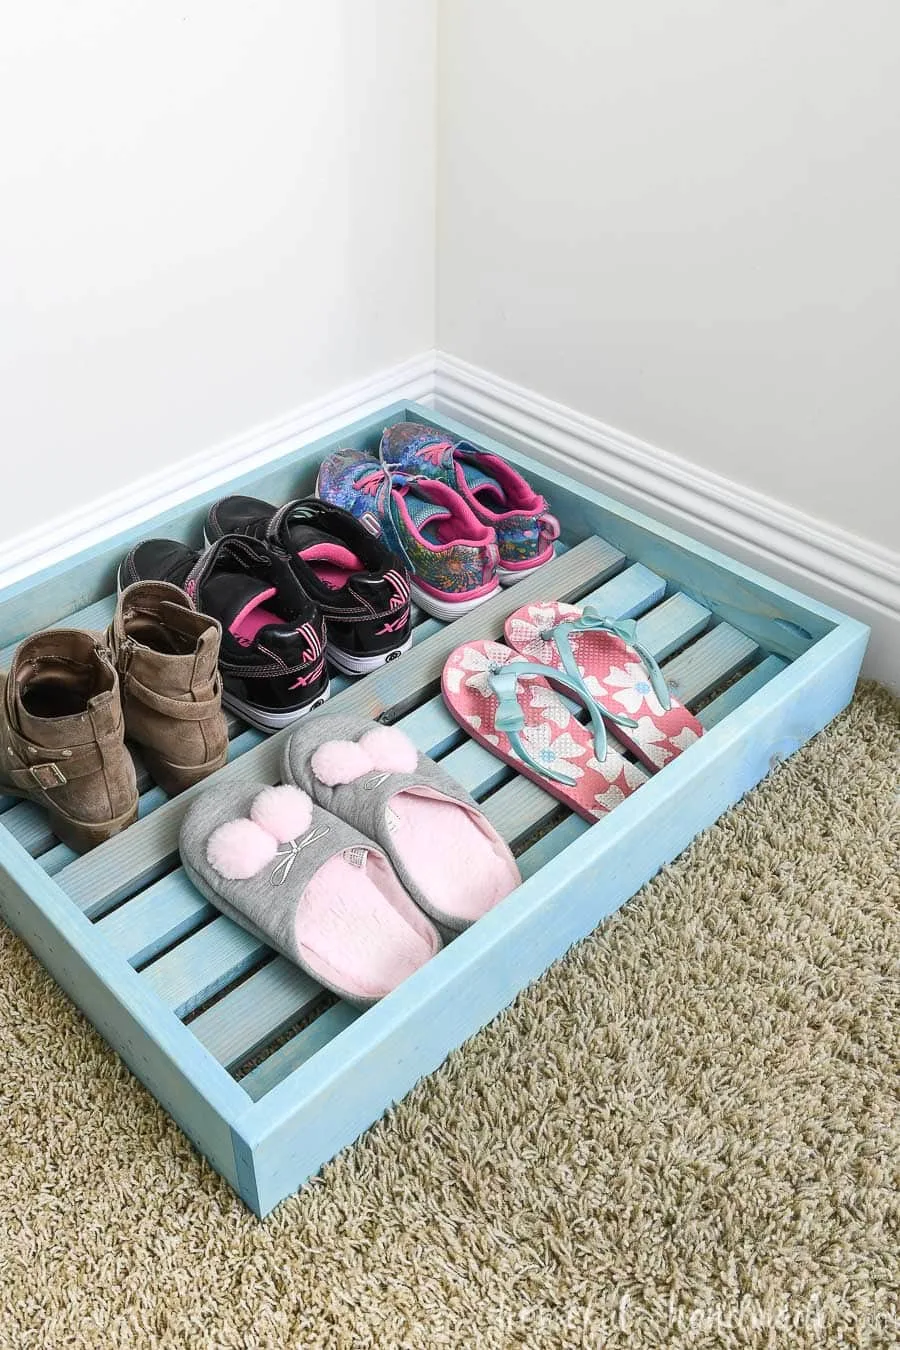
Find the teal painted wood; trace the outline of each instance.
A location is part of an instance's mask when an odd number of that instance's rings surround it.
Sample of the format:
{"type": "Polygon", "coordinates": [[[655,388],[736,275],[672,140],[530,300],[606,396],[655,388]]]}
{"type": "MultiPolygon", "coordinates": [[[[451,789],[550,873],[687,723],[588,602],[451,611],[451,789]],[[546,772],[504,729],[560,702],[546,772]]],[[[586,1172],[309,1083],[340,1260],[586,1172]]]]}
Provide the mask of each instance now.
{"type": "Polygon", "coordinates": [[[260,1212],[266,1213],[379,1116],[388,1103],[402,1097],[419,1077],[437,1067],[448,1053],[509,1003],[518,991],[621,904],[785,756],[825,725],[851,698],[866,640],[865,627],[852,622],[824,638],[816,650],[802,657],[769,688],[756,695],[532,877],[513,896],[498,906],[389,996],[340,1033],[257,1102],[241,1131],[253,1155],[260,1212]]]}
{"type": "Polygon", "coordinates": [[[141,976],[167,1006],[182,1018],[245,973],[261,963],[269,955],[269,948],[242,928],[221,915],[141,971],[141,976]]]}
{"type": "Polygon", "coordinates": [[[245,1116],[247,1095],[156,996],[25,852],[0,830],[0,868],[4,877],[0,892],[0,914],[130,1067],[209,1161],[233,1186],[238,1187],[231,1129],[245,1116]]]}
{"type": "Polygon", "coordinates": [[[134,966],[143,965],[174,944],[197,930],[215,914],[214,909],[189,882],[181,868],[154,884],[98,921],[96,926],[113,948],[134,966]]]}
{"type": "MultiPolygon", "coordinates": [[[[131,895],[166,871],[176,856],[179,824],[191,800],[207,786],[199,783],[99,848],[60,871],[59,882],[80,908],[93,917],[131,895]]],[[[422,688],[437,687],[444,662],[461,636],[490,637],[501,631],[509,602],[501,593],[452,625],[447,625],[399,659],[343,691],[323,712],[336,708],[376,717],[391,709],[400,715],[420,699],[422,688]]],[[[517,594],[523,601],[539,597],[544,584],[551,584],[563,598],[582,594],[619,561],[619,555],[601,540],[588,540],[547,565],[543,579],[536,574],[517,584],[517,594]]],[[[219,782],[241,782],[254,775],[275,782],[286,731],[265,740],[219,771],[219,782]]]]}
{"type": "Polygon", "coordinates": [[[773,678],[787,668],[787,662],[782,658],[771,656],[766,658],[701,711],[699,717],[705,728],[711,728],[732,712],[737,710],[746,700],[765,686],[773,678]]]}
{"type": "Polygon", "coordinates": [[[190,1021],[190,1030],[220,1062],[230,1069],[246,1060],[280,1034],[322,998],[323,992],[318,984],[293,964],[279,956],[227,994],[209,1009],[190,1021]]]}
{"type": "MultiPolygon", "coordinates": [[[[508,944],[502,905],[382,1004],[326,1042],[324,1018],[304,1062],[297,1036],[267,1060],[252,1087],[257,1103],[227,1075],[222,1063],[239,1063],[243,1044],[267,1044],[278,980],[269,975],[271,1006],[254,1028],[250,1025],[271,961],[194,1019],[197,1035],[184,1027],[100,929],[91,926],[46,873],[57,865],[85,906],[98,913],[161,876],[177,813],[169,802],[135,827],[144,842],[132,852],[116,841],[77,863],[58,845],[41,855],[46,871],[36,865],[0,825],[0,907],[96,1025],[257,1213],[264,1212],[458,1043],[592,923],[632,893],[660,850],[674,851],[843,706],[851,694],[867,631],[834,611],[513,452],[508,454],[552,499],[570,544],[599,532],[607,541],[608,585],[639,590],[643,571],[666,580],[666,593],[696,642],[681,652],[686,636],[667,648],[682,688],[714,693],[723,677],[753,666],[701,713],[711,733],[592,830],[568,816],[521,855],[526,884],[518,891],[508,944]],[[242,1026],[229,1041],[227,1020],[215,1010],[229,1002],[242,1026]]],[[[210,500],[246,488],[279,501],[309,488],[321,455],[342,442],[373,446],[386,422],[408,416],[435,421],[428,409],[398,405],[191,502],[9,589],[0,596],[0,650],[10,649],[24,633],[103,603],[122,552],[152,532],[193,539],[210,500]]],[[[411,653],[380,681],[370,677],[354,688],[346,705],[397,720],[428,698],[412,716],[450,754],[464,743],[431,703],[446,629],[427,619],[411,653]]],[[[487,797],[507,829],[517,829],[529,816],[511,781],[487,797]]],[[[505,595],[504,606],[547,597],[550,571],[505,595]]],[[[285,974],[282,1015],[290,1019],[299,995],[285,974]]],[[[443,427],[496,450],[490,440],[439,417],[443,427]]],[[[259,764],[278,755],[270,743],[250,751],[259,764]]],[[[496,635],[501,605],[482,616],[496,635]]],[[[482,771],[469,755],[466,770],[474,782],[482,771]]],[[[168,988],[182,1006],[173,964],[168,988]]]]}
{"type": "Polygon", "coordinates": [[[255,1100],[259,1100],[290,1073],[308,1061],[321,1049],[360,1018],[361,1010],[345,1003],[338,1003],[326,1011],[288,1043],[240,1080],[242,1088],[255,1100]]]}

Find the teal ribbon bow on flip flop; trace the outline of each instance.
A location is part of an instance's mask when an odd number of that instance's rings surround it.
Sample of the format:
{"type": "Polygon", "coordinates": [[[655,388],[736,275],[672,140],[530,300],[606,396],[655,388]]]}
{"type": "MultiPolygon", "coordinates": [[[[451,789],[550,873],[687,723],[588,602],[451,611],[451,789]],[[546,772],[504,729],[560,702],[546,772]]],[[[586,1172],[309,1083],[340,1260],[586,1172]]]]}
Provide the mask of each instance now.
{"type": "MultiPolygon", "coordinates": [[[[633,619],[614,619],[603,615],[595,606],[588,604],[578,619],[563,622],[540,634],[544,640],[555,642],[567,674],[578,682],[583,684],[583,679],[577,665],[568,635],[573,632],[605,631],[619,638],[636,652],[647,673],[652,689],[665,712],[671,708],[671,697],[661,670],[653,654],[639,639],[637,633],[637,622],[633,619]],[[559,637],[566,638],[565,647],[560,644],[559,637]]],[[[620,719],[609,710],[605,709],[605,714],[613,720],[619,720],[622,725],[628,725],[629,721],[620,719]]]]}
{"type": "MultiPolygon", "coordinates": [[[[522,742],[521,735],[526,723],[525,713],[519,703],[517,689],[519,678],[530,675],[551,678],[555,684],[573,695],[586,708],[593,727],[595,744],[598,759],[603,760],[606,754],[606,734],[600,709],[583,685],[554,670],[540,664],[513,661],[505,664],[491,665],[488,672],[488,683],[498,699],[498,708],[495,718],[496,729],[505,733],[519,758],[542,776],[569,787],[574,787],[576,780],[539,761],[522,742]]],[[[626,718],[631,725],[637,724],[626,718]]]]}

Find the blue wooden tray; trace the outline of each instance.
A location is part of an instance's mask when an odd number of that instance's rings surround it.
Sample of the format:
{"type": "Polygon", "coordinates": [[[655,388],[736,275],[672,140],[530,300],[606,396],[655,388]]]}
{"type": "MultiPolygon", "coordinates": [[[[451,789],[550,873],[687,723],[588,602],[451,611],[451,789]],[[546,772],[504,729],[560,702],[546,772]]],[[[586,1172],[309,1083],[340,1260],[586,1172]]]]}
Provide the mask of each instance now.
{"type": "MultiPolygon", "coordinates": [[[[41,627],[61,623],[101,629],[112,615],[116,566],[134,541],[157,534],[198,543],[208,503],[232,490],[278,502],[312,491],[320,459],[341,444],[375,449],[384,425],[404,419],[424,420],[507,456],[548,496],[563,529],[558,557],[535,575],[451,625],[419,615],[411,652],[356,683],[337,677],[328,712],[351,708],[399,725],[472,792],[517,853],[524,885],[377,1006],[362,1013],[323,994],[313,981],[221,915],[194,890],[177,864],[177,829],[192,792],[170,801],[142,773],[140,821],[81,859],[54,838],[39,807],[0,798],[0,912],[196,1145],[258,1215],[264,1215],[353,1139],[571,946],[623,903],[698,833],[839,712],[851,698],[868,635],[866,627],[424,407],[399,404],[13,586],[0,595],[0,666],[6,667],[19,640],[41,627]],[[595,601],[612,616],[640,616],[640,637],[658,656],[671,689],[701,717],[706,735],[592,827],[468,739],[440,702],[439,679],[446,656],[464,639],[499,636],[510,609],[546,598],[595,601]]],[[[275,774],[281,736],[267,739],[233,719],[230,763],[219,775],[275,774]]]]}

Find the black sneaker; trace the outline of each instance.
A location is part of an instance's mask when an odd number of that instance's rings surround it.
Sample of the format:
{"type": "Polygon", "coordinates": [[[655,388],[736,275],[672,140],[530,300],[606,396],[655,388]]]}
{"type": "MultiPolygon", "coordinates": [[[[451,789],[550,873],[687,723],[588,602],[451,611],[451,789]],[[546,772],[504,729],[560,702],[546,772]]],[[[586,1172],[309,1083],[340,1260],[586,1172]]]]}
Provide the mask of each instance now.
{"type": "Polygon", "coordinates": [[[326,640],[322,617],[295,577],[288,561],[261,541],[241,536],[226,536],[204,554],[171,540],[151,540],[141,543],[126,556],[119,568],[119,590],[137,581],[164,580],[183,588],[197,609],[219,620],[222,630],[219,666],[223,682],[222,703],[251,725],[268,733],[286,726],[327,700],[330,691],[325,656],[326,640]]]}
{"type": "Polygon", "coordinates": [[[401,560],[349,512],[313,498],[289,502],[280,509],[254,498],[234,496],[217,501],[209,512],[205,528],[207,544],[234,532],[264,540],[291,563],[295,576],[325,618],[328,637],[327,657],[341,672],[353,675],[365,674],[400,656],[411,647],[410,589],[407,571],[401,560]]]}

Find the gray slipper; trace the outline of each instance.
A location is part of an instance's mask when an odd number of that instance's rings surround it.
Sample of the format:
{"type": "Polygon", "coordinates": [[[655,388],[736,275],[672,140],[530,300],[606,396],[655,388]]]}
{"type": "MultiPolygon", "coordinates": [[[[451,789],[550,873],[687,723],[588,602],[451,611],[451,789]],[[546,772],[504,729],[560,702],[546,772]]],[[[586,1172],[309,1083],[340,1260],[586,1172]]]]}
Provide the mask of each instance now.
{"type": "Polygon", "coordinates": [[[420,907],[438,923],[457,932],[467,927],[520,884],[519,872],[509,848],[466,791],[429,757],[421,755],[405,733],[353,714],[320,715],[297,728],[286,743],[282,764],[283,781],[299,785],[318,803],[377,842],[387,855],[406,889],[420,907]]]}
{"type": "Polygon", "coordinates": [[[294,786],[270,787],[261,781],[232,787],[213,786],[196,799],[184,817],[179,842],[182,861],[191,883],[223,913],[297,964],[321,984],[355,1003],[368,1005],[383,997],[435,954],[442,944],[438,933],[405,892],[383,850],[352,827],[314,804],[306,793],[294,786]]]}

